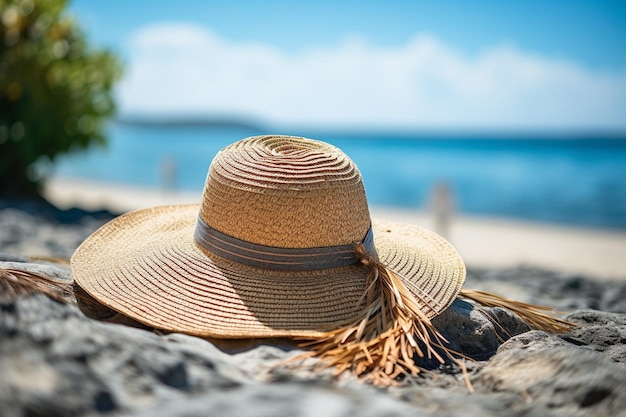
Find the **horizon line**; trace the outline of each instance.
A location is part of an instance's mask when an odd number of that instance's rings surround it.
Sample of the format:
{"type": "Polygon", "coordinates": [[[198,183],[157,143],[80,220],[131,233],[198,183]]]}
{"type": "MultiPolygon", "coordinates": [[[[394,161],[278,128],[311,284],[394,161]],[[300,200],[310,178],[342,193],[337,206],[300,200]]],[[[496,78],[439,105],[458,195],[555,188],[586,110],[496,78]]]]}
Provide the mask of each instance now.
{"type": "Polygon", "coordinates": [[[371,136],[392,135],[397,138],[404,137],[429,136],[455,138],[460,136],[469,137],[480,136],[484,139],[497,138],[541,138],[588,139],[592,138],[626,140],[626,128],[582,127],[538,127],[534,126],[522,127],[492,127],[482,126],[460,127],[431,126],[415,127],[397,127],[367,126],[361,127],[347,126],[343,127],[331,126],[321,126],[278,124],[267,123],[252,117],[229,115],[181,115],[137,114],[135,115],[118,115],[111,120],[117,124],[136,126],[147,126],[168,128],[179,127],[220,128],[239,128],[259,132],[298,131],[309,134],[318,134],[323,135],[334,134],[342,136],[349,135],[371,136]]]}

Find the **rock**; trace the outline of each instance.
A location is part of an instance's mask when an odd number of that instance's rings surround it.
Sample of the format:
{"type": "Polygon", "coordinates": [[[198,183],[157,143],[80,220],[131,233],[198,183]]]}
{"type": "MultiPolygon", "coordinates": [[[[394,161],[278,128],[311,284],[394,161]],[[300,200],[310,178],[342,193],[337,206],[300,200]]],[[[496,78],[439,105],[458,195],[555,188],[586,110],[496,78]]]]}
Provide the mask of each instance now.
{"type": "MultiPolygon", "coordinates": [[[[481,309],[459,300],[433,321],[452,347],[474,359],[464,362],[476,393],[470,394],[458,367],[431,361],[419,362],[429,370],[397,387],[379,389],[362,384],[348,374],[334,380],[330,371],[319,373],[311,369],[312,358],[297,367],[284,365],[287,360],[303,352],[281,340],[213,341],[181,334],[166,334],[136,327],[112,310],[58,303],[40,294],[14,297],[0,291],[0,417],[109,415],[124,416],[221,414],[225,417],[243,415],[383,416],[387,415],[480,417],[487,416],[621,416],[626,408],[626,314],[626,290],[626,282],[600,282],[527,267],[498,270],[470,269],[466,287],[492,291],[524,301],[546,304],[561,309],[579,309],[565,318],[579,326],[566,335],[550,335],[540,331],[532,331],[516,316],[501,308],[481,309]]],[[[79,243],[104,220],[82,215],[65,224],[24,210],[0,210],[0,268],[12,268],[52,277],[64,283],[72,283],[69,267],[47,262],[26,262],[34,255],[69,257],[79,243]]]]}
{"type": "Polygon", "coordinates": [[[600,281],[586,278],[581,276],[565,274],[535,268],[523,267],[500,270],[488,270],[477,268],[469,268],[465,287],[475,289],[490,291],[522,301],[551,306],[559,311],[568,311],[590,309],[619,313],[626,313],[626,281],[604,280],[600,281]]]}
{"type": "Polygon", "coordinates": [[[418,417],[429,415],[411,405],[372,390],[355,391],[329,386],[299,382],[286,382],[267,384],[251,384],[241,387],[241,389],[225,392],[219,395],[210,395],[188,399],[172,401],[160,407],[149,408],[137,414],[132,415],[149,417],[157,414],[171,416],[201,417],[209,414],[227,416],[271,416],[275,417],[310,416],[329,417],[350,416],[377,417],[406,415],[418,417]]]}
{"type": "Polygon", "coordinates": [[[509,350],[516,350],[523,349],[529,351],[531,351],[548,347],[564,346],[569,344],[564,340],[555,335],[552,335],[539,330],[532,330],[509,339],[498,348],[498,353],[499,353],[509,350]]]}
{"type": "Polygon", "coordinates": [[[124,415],[195,415],[206,414],[207,409],[227,415],[305,415],[316,409],[316,415],[341,415],[346,412],[362,415],[417,414],[414,407],[371,387],[358,384],[335,386],[330,379],[316,378],[314,373],[296,372],[291,378],[285,368],[281,379],[268,381],[267,369],[301,352],[284,350],[275,346],[262,345],[234,354],[225,353],[207,341],[199,338],[180,334],[160,335],[124,326],[98,322],[85,318],[76,307],[57,303],[41,295],[33,295],[0,303],[0,371],[3,377],[0,381],[0,400],[3,416],[73,416],[114,412],[124,415]]]}
{"type": "Polygon", "coordinates": [[[571,314],[566,317],[566,319],[580,326],[574,329],[570,334],[560,336],[565,340],[575,345],[601,353],[610,360],[626,365],[626,315],[595,311],[581,311],[571,314]]]}
{"type": "Polygon", "coordinates": [[[0,262],[16,262],[25,263],[29,261],[28,257],[2,252],[0,252],[0,262]]]}
{"type": "Polygon", "coordinates": [[[540,339],[535,339],[530,342],[532,349],[517,348],[504,349],[492,358],[480,371],[474,381],[480,392],[507,392],[517,394],[520,399],[519,403],[527,403],[525,407],[534,414],[541,409],[557,411],[562,415],[574,416],[612,416],[623,415],[626,408],[626,368],[615,364],[596,353],[569,345],[540,347],[540,339]]]}
{"type": "MultiPolygon", "coordinates": [[[[104,415],[113,412],[117,415],[202,415],[208,410],[225,415],[307,415],[314,411],[318,415],[495,416],[604,415],[619,415],[624,404],[624,364],[610,361],[616,350],[624,348],[624,340],[613,335],[624,330],[625,315],[582,310],[567,317],[581,326],[569,335],[549,335],[539,331],[523,332],[500,345],[493,322],[482,312],[463,302],[457,302],[436,321],[449,338],[468,338],[465,342],[455,341],[457,346],[475,350],[478,356],[493,357],[487,361],[467,362],[470,377],[477,392],[470,395],[459,371],[445,366],[424,373],[407,385],[383,390],[360,384],[352,377],[333,381],[329,373],[320,375],[306,368],[289,368],[279,365],[300,352],[287,345],[263,341],[240,346],[217,346],[204,339],[180,334],[159,335],[149,331],[89,319],[75,306],[60,304],[39,294],[12,299],[0,298],[0,389],[1,416],[104,415]],[[598,338],[598,327],[608,329],[598,338]]],[[[489,312],[501,314],[519,329],[518,319],[502,312],[489,312]]]]}
{"type": "Polygon", "coordinates": [[[433,323],[450,343],[449,347],[456,351],[461,352],[475,360],[485,360],[494,354],[500,345],[501,341],[510,337],[529,330],[528,326],[517,316],[500,308],[478,308],[467,302],[456,299],[450,307],[434,319],[433,323]]]}
{"type": "MultiPolygon", "coordinates": [[[[496,416],[500,415],[549,416],[556,412],[569,415],[619,415],[624,399],[620,389],[624,388],[623,365],[609,360],[613,345],[624,347],[624,342],[610,335],[623,330],[626,319],[623,315],[588,311],[576,313],[567,317],[581,326],[573,334],[556,336],[536,331],[520,333],[499,346],[493,323],[484,313],[463,302],[457,302],[437,322],[449,337],[468,337],[466,342],[455,342],[487,357],[498,351],[489,361],[466,362],[477,394],[470,395],[458,370],[440,367],[421,375],[409,385],[383,390],[360,384],[350,377],[334,382],[328,373],[320,375],[305,367],[293,369],[277,365],[301,352],[287,345],[262,341],[238,348],[217,346],[204,339],[180,334],[159,335],[149,331],[91,320],[74,306],[57,303],[40,294],[11,300],[0,298],[0,385],[1,416],[78,415],[103,415],[114,411],[118,415],[200,415],[208,410],[226,415],[306,415],[315,410],[316,415],[379,415],[496,416]],[[605,327],[607,338],[595,340],[596,327],[605,327]]],[[[504,314],[518,327],[517,318],[504,314]]]]}
{"type": "Polygon", "coordinates": [[[82,241],[98,227],[114,217],[112,213],[104,212],[91,213],[80,210],[59,210],[50,205],[40,206],[26,204],[27,207],[22,207],[16,203],[9,204],[0,200],[0,252],[16,254],[23,256],[45,256],[69,259],[74,251],[82,241]]]}
{"type": "Polygon", "coordinates": [[[229,390],[247,382],[247,376],[233,365],[230,356],[222,352],[206,341],[181,335],[162,336],[129,327],[90,320],[83,316],[76,307],[57,303],[40,294],[20,298],[13,302],[4,301],[0,303],[0,374],[4,376],[0,381],[0,402],[3,416],[43,416],[56,415],[69,416],[125,410],[134,410],[163,402],[174,397],[204,392],[229,390]]]}

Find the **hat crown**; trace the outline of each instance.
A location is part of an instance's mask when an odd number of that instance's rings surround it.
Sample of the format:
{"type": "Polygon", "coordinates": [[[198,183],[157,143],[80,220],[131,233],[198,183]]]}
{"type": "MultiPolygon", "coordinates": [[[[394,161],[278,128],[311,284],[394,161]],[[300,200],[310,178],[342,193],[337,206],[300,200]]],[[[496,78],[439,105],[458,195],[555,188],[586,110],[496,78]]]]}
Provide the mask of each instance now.
{"type": "Polygon", "coordinates": [[[352,160],[339,149],[324,142],[292,136],[256,136],[239,141],[221,150],[214,159],[209,170],[200,207],[200,218],[212,228],[241,240],[262,245],[286,248],[307,248],[350,244],[362,240],[370,227],[370,217],[361,174],[352,160]]]}

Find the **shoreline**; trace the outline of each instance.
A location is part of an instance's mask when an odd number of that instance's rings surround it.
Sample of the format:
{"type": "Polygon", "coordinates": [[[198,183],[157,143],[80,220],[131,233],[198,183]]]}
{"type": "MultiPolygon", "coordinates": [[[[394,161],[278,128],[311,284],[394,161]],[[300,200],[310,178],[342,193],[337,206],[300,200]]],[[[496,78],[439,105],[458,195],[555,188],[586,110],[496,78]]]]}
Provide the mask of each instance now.
{"type": "MultiPolygon", "coordinates": [[[[454,215],[450,223],[448,239],[457,249],[469,267],[480,268],[508,268],[522,266],[537,267],[575,275],[583,275],[599,279],[626,280],[626,231],[616,231],[559,225],[496,217],[461,214],[454,215]]],[[[201,192],[169,190],[80,179],[55,177],[49,180],[44,190],[44,197],[60,208],[78,207],[89,210],[105,209],[120,213],[136,209],[161,205],[195,203],[200,202],[201,192]]],[[[435,231],[433,214],[417,210],[376,206],[370,207],[372,218],[395,221],[418,225],[435,231]]]]}

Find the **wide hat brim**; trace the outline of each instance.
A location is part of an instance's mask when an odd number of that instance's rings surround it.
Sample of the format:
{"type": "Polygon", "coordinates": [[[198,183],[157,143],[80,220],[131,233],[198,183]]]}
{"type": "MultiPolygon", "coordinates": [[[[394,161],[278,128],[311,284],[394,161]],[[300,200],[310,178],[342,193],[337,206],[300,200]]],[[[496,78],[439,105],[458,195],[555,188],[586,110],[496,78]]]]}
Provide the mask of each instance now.
{"type": "MultiPolygon", "coordinates": [[[[344,325],[356,316],[363,307],[361,299],[370,269],[361,264],[329,269],[302,272],[269,270],[240,264],[203,251],[196,245],[193,236],[199,209],[198,205],[156,207],[127,213],[102,226],[82,243],[70,260],[75,283],[100,303],[131,318],[154,328],[202,336],[224,338],[273,337],[293,336],[316,337],[324,332],[344,325]]],[[[460,291],[465,278],[465,265],[457,252],[442,236],[417,226],[390,222],[373,221],[374,243],[379,260],[398,275],[406,287],[412,292],[426,316],[432,319],[450,305],[460,291]]]]}

